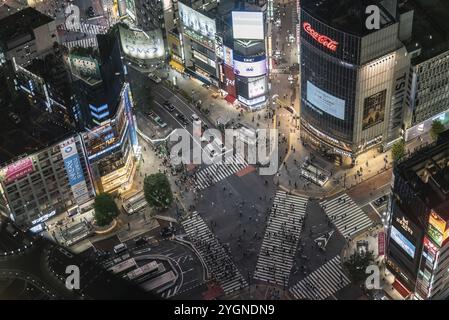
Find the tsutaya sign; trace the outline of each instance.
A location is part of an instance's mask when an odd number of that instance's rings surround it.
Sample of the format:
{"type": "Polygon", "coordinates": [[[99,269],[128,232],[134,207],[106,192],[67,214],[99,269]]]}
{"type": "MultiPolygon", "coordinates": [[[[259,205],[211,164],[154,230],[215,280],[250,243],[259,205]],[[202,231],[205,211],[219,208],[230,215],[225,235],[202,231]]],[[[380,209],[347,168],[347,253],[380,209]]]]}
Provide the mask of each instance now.
{"type": "Polygon", "coordinates": [[[303,29],[313,38],[319,43],[328,49],[335,52],[337,50],[338,42],[337,42],[326,36],[321,34],[314,30],[310,24],[311,23],[305,22],[303,24],[303,29]]]}

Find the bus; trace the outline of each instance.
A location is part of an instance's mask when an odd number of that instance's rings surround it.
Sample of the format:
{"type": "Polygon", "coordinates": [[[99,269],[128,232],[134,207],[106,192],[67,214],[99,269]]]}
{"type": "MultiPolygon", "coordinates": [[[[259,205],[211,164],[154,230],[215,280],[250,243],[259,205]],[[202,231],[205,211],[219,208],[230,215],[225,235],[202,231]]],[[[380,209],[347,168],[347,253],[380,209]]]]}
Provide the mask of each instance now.
{"type": "Polygon", "coordinates": [[[145,199],[143,190],[126,199],[124,199],[123,204],[123,208],[127,214],[131,215],[132,214],[139,211],[144,209],[147,205],[147,203],[145,199]]]}
{"type": "Polygon", "coordinates": [[[115,274],[121,273],[130,269],[133,268],[137,267],[137,265],[134,258],[133,258],[126,260],[115,265],[109,268],[108,270],[115,274]]]}
{"type": "Polygon", "coordinates": [[[144,265],[143,266],[129,272],[128,272],[127,276],[130,281],[134,280],[139,277],[143,276],[147,274],[152,273],[157,270],[158,270],[158,263],[155,261],[151,261],[151,262],[144,265]]]}
{"type": "Polygon", "coordinates": [[[328,172],[309,163],[305,162],[303,166],[301,168],[301,176],[302,176],[306,178],[312,182],[322,187],[326,184],[329,179],[329,174],[328,172]]]}

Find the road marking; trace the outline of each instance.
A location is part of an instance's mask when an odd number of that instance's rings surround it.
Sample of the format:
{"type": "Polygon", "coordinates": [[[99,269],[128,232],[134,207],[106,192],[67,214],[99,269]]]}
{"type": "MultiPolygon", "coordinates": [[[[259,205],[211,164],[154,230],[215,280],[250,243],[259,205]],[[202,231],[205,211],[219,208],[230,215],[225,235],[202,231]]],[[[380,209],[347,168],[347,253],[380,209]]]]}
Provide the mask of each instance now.
{"type": "Polygon", "coordinates": [[[382,217],[380,213],[379,213],[377,209],[376,209],[372,203],[371,201],[369,204],[377,214],[381,219],[382,217]]]}

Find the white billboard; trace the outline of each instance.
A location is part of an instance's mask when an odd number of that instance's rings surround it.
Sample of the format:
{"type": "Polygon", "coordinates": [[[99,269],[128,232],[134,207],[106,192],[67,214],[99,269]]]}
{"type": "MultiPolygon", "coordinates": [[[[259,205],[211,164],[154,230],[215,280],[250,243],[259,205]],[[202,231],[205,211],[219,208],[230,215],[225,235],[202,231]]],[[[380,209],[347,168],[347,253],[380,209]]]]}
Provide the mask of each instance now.
{"type": "Polygon", "coordinates": [[[248,82],[248,94],[249,98],[252,98],[265,94],[266,90],[266,80],[264,76],[259,78],[258,78],[250,82],[248,82]]]}
{"type": "Polygon", "coordinates": [[[315,107],[339,119],[344,120],[345,118],[345,101],[334,96],[322,90],[314,85],[309,81],[307,81],[307,101],[311,103],[315,107]]]}
{"type": "Polygon", "coordinates": [[[246,62],[235,60],[234,61],[234,73],[239,76],[248,77],[254,77],[264,75],[267,73],[266,59],[264,59],[260,61],[250,62],[246,62]]]}
{"type": "Polygon", "coordinates": [[[232,13],[233,35],[234,39],[241,39],[260,40],[264,40],[264,29],[263,12],[247,12],[233,11],[232,13]]]}
{"type": "Polygon", "coordinates": [[[226,46],[223,46],[223,50],[224,60],[225,64],[232,67],[233,65],[233,49],[230,48],[226,46]]]}
{"type": "Polygon", "coordinates": [[[211,40],[215,40],[216,28],[215,22],[213,19],[209,18],[202,14],[185,5],[178,1],[179,16],[183,26],[194,31],[199,34],[208,38],[211,40]]]}
{"type": "Polygon", "coordinates": [[[120,26],[120,36],[122,48],[124,53],[128,56],[133,58],[146,60],[149,59],[155,59],[163,57],[165,54],[164,44],[161,30],[159,29],[145,32],[138,30],[126,29],[120,26]]]}

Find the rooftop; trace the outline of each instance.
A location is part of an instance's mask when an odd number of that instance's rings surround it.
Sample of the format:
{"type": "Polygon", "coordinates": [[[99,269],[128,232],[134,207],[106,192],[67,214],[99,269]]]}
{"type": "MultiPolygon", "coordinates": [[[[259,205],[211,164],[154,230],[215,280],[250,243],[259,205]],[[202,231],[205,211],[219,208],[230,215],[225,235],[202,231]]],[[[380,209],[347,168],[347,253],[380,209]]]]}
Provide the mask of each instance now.
{"type": "Polygon", "coordinates": [[[14,39],[23,35],[28,34],[32,35],[34,29],[38,27],[53,21],[53,18],[50,17],[34,9],[34,8],[29,7],[8,16],[0,20],[0,44],[9,42],[14,39]]]}
{"type": "Polygon", "coordinates": [[[399,164],[395,169],[395,174],[399,174],[408,182],[415,192],[417,197],[421,198],[427,205],[438,213],[442,218],[449,219],[449,131],[446,131],[441,137],[438,142],[430,145],[424,148],[399,164]]]}
{"type": "Polygon", "coordinates": [[[377,3],[381,11],[381,28],[382,28],[394,22],[394,18],[379,4],[380,0],[302,0],[301,5],[304,10],[320,21],[332,27],[341,31],[359,36],[364,36],[376,30],[368,30],[365,25],[366,18],[367,16],[365,12],[367,6],[372,5],[377,3]]]}
{"type": "MultiPolygon", "coordinates": [[[[0,113],[5,116],[0,117],[0,135],[3,137],[0,140],[0,167],[15,160],[19,156],[26,154],[31,154],[55,143],[72,133],[74,129],[68,126],[64,120],[64,116],[57,112],[50,113],[31,105],[27,98],[24,94],[19,93],[17,98],[0,106],[0,113]]],[[[6,83],[0,83],[0,87],[6,87],[6,83]]]]}
{"type": "Polygon", "coordinates": [[[406,44],[409,50],[413,51],[420,48],[422,53],[412,61],[416,64],[438,55],[445,51],[449,50],[449,2],[446,0],[399,0],[399,6],[400,12],[414,11],[412,35],[412,39],[406,44]]]}

